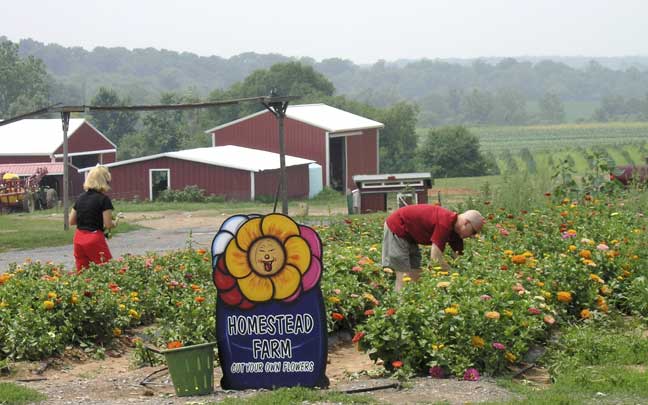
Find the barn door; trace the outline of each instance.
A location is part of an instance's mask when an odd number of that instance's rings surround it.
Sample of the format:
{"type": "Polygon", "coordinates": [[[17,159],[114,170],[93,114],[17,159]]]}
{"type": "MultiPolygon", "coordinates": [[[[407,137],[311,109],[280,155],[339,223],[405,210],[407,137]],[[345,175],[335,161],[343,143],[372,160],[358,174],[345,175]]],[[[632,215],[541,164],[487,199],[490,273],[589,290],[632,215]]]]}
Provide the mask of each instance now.
{"type": "Polygon", "coordinates": [[[152,201],[156,199],[162,191],[170,189],[170,169],[149,169],[149,177],[150,199],[152,201]]]}
{"type": "Polygon", "coordinates": [[[331,137],[329,141],[329,155],[330,163],[329,172],[330,186],[335,190],[344,192],[346,188],[346,137],[331,137]]]}

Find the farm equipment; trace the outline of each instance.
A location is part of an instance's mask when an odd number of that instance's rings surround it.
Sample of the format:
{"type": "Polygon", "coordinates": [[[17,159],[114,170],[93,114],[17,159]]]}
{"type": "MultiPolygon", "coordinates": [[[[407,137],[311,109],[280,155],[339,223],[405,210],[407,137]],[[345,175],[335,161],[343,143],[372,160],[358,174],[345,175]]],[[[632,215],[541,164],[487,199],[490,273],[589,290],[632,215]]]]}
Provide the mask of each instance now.
{"type": "Polygon", "coordinates": [[[29,177],[25,179],[21,179],[18,175],[11,173],[0,173],[0,211],[22,210],[26,212],[32,212],[37,208],[48,208],[53,205],[56,198],[54,189],[54,195],[48,190],[39,189],[40,182],[47,173],[47,168],[41,167],[29,177]]]}

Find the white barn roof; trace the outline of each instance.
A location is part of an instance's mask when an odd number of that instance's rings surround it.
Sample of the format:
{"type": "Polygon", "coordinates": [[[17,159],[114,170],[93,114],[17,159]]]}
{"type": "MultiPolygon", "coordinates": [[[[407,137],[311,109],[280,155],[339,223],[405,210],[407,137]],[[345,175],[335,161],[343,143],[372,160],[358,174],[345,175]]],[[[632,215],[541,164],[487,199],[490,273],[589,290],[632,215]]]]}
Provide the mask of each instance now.
{"type": "MultiPolygon", "coordinates": [[[[225,146],[210,147],[191,149],[173,152],[169,152],[106,164],[105,167],[113,167],[165,157],[180,159],[212,165],[254,172],[278,169],[280,168],[280,155],[276,153],[237,146],[229,145],[225,146]]],[[[285,158],[286,167],[313,163],[315,161],[286,155],[285,158]]],[[[78,170],[84,172],[93,168],[91,167],[78,170]]]]}
{"type": "MultiPolygon", "coordinates": [[[[63,141],[62,135],[63,133],[61,119],[25,119],[4,126],[0,126],[0,155],[10,155],[14,156],[23,155],[51,155],[62,145],[63,141]]],[[[76,119],[69,119],[68,138],[82,125],[85,119],[76,119]]]]}
{"type": "MultiPolygon", "coordinates": [[[[302,105],[288,105],[286,113],[287,117],[325,130],[331,133],[345,132],[366,129],[379,128],[383,128],[385,124],[324,104],[306,104],[302,105]]],[[[218,130],[232,125],[264,113],[270,113],[266,109],[256,113],[205,131],[207,133],[211,133],[218,130]]]]}

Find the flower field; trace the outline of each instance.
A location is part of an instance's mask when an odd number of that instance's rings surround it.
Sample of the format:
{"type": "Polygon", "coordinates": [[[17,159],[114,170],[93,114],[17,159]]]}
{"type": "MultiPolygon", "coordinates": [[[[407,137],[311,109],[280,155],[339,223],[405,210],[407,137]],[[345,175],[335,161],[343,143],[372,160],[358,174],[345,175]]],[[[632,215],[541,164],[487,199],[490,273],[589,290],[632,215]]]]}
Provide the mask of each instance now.
{"type": "MultiPolygon", "coordinates": [[[[554,200],[548,195],[544,206],[514,213],[486,201],[470,203],[488,217],[488,223],[480,237],[467,241],[465,254],[454,262],[451,274],[424,263],[428,269],[417,283],[408,283],[400,293],[393,294],[394,275],[380,266],[383,215],[356,216],[316,227],[323,244],[323,271],[321,284],[327,309],[329,333],[342,329],[354,331],[354,342],[374,359],[381,358],[388,369],[401,373],[477,379],[480,374],[495,375],[509,365],[520,361],[532,345],[545,343],[553,330],[568,323],[596,322],[618,312],[648,317],[648,243],[647,222],[639,206],[622,197],[598,200],[588,195],[581,199],[554,200]]],[[[61,353],[68,346],[109,346],[114,339],[130,336],[133,327],[151,325],[146,335],[157,346],[200,343],[215,340],[215,297],[210,254],[202,250],[184,250],[165,255],[127,256],[78,275],[53,263],[23,263],[0,275],[0,359],[33,360],[61,353]]]]}

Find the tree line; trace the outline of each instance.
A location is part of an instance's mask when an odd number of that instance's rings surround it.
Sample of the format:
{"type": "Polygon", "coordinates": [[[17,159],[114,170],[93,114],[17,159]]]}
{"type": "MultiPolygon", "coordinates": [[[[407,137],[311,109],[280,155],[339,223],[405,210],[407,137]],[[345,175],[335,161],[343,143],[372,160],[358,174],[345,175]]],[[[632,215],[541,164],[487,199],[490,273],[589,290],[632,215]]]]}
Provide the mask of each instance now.
{"type": "MultiPolygon", "coordinates": [[[[267,69],[256,70],[243,80],[226,89],[214,89],[204,98],[190,90],[185,92],[163,92],[156,102],[162,104],[194,103],[205,101],[217,101],[269,94],[274,89],[280,94],[301,96],[300,103],[324,103],[383,123],[385,127],[381,132],[380,152],[381,170],[385,173],[423,171],[429,171],[435,176],[466,176],[486,174],[497,166],[488,164],[479,149],[478,138],[462,127],[451,127],[428,131],[420,144],[416,133],[418,108],[415,104],[401,101],[382,109],[338,95],[332,82],[312,67],[298,62],[277,63],[267,69]]],[[[203,110],[136,112],[113,111],[95,112],[87,118],[118,146],[118,159],[123,160],[152,154],[210,145],[209,137],[204,130],[259,111],[259,104],[248,103],[203,110]]],[[[50,97],[47,84],[53,82],[40,61],[32,57],[19,58],[16,45],[6,42],[0,45],[0,70],[11,72],[11,82],[0,82],[0,116],[9,116],[37,109],[50,97]],[[24,82],[42,83],[25,89],[19,84],[24,82]]],[[[130,97],[107,87],[100,87],[88,104],[93,105],[127,105],[132,103],[130,97]]]]}
{"type": "Polygon", "coordinates": [[[533,59],[519,60],[512,58],[465,60],[422,60],[389,62],[379,61],[370,65],[358,65],[346,59],[332,58],[317,61],[309,57],[292,58],[276,54],[245,53],[226,59],[218,56],[202,57],[194,54],[152,49],[134,49],[98,47],[91,51],[78,47],[65,47],[24,39],[17,44],[21,57],[32,56],[42,61],[55,81],[51,83],[50,94],[58,101],[74,104],[87,102],[104,85],[138,103],[155,102],[163,92],[183,93],[188,91],[199,97],[205,97],[215,89],[226,90],[258,70],[267,69],[277,63],[299,62],[324,75],[335,87],[336,93],[381,109],[399,102],[415,103],[419,108],[419,125],[425,127],[445,125],[515,125],[565,122],[567,118],[566,103],[589,103],[593,106],[580,118],[593,121],[648,120],[648,59],[628,58],[621,60],[601,58],[602,62],[563,58],[554,60],[533,59]]]}

